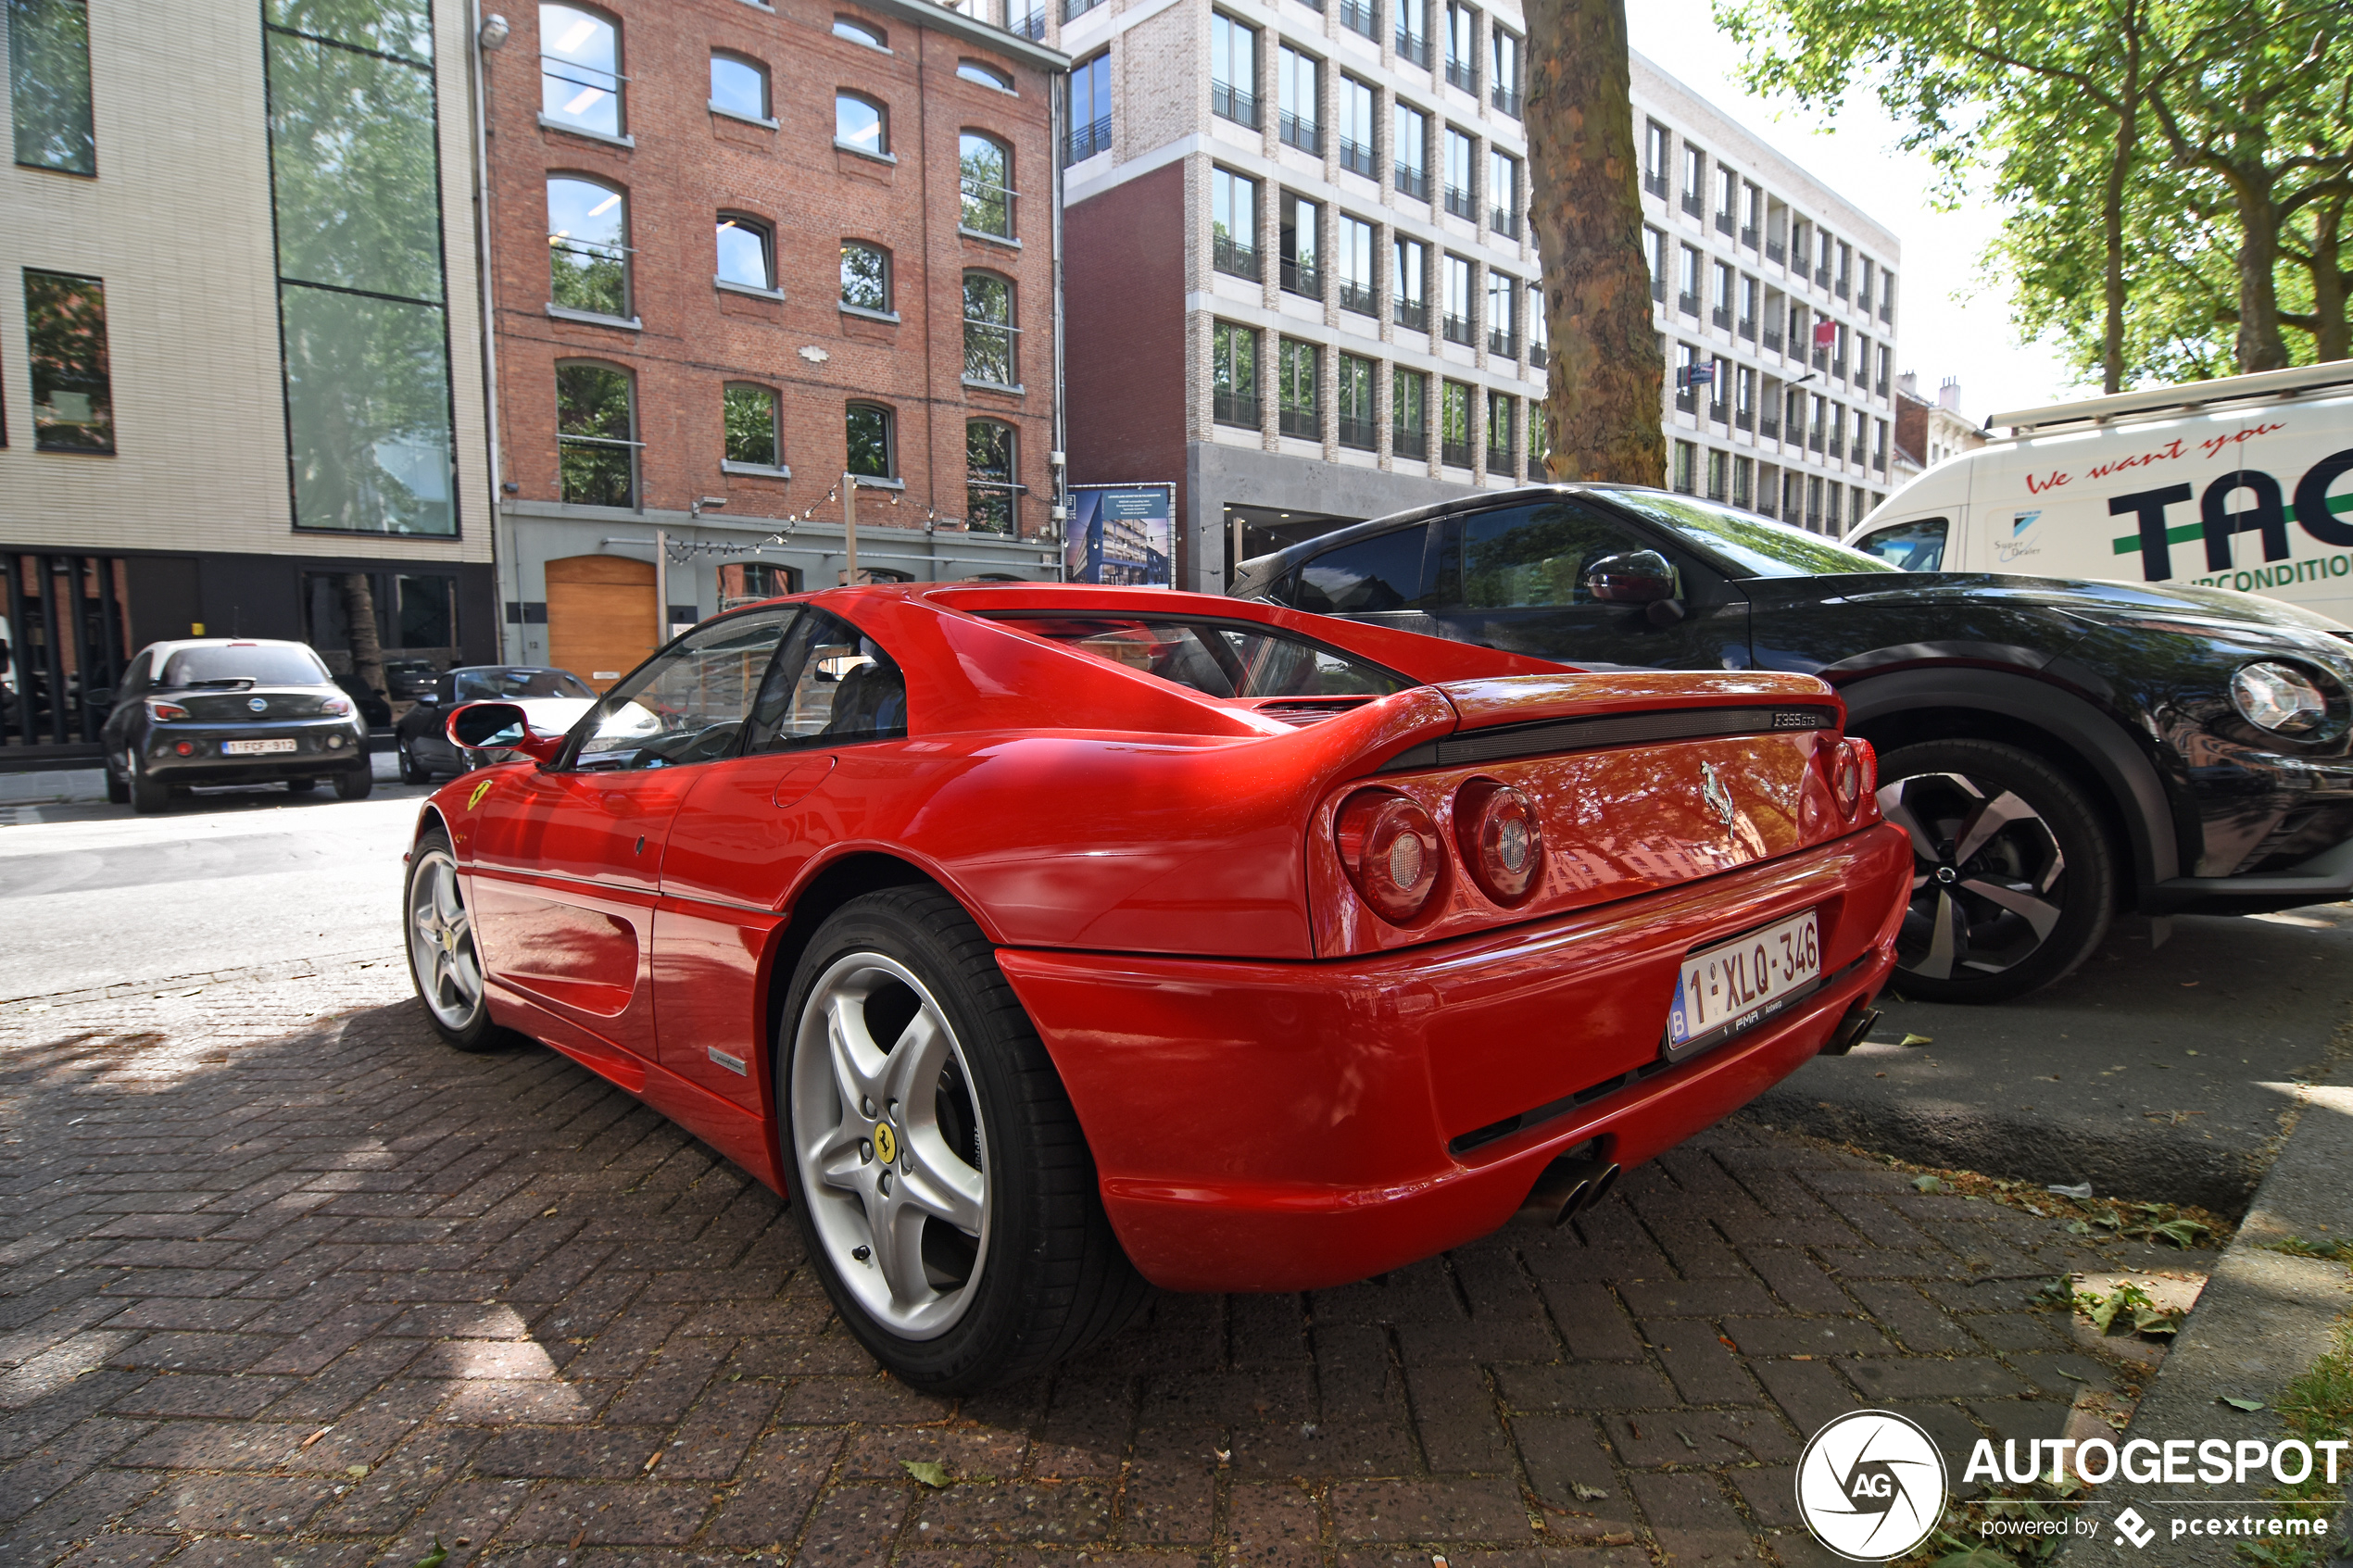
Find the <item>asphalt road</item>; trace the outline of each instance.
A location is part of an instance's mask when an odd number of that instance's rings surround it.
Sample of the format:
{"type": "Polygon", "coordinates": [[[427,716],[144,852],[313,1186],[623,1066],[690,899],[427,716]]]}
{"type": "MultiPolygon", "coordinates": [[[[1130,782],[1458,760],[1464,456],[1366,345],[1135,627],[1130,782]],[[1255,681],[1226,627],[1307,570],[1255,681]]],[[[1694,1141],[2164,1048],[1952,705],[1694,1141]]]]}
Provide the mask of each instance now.
{"type": "MultiPolygon", "coordinates": [[[[1882,1024],[1848,1057],[1813,1061],[1752,1109],[1754,1119],[1933,1163],[2046,1182],[2091,1182],[2096,1193],[2242,1210],[2270,1161],[2299,1083],[2353,1047],[2353,904],[2245,919],[2179,918],[2170,943],[2152,950],[2147,922],[2127,917],[2079,974],[2024,1001],[1984,1010],[1887,999],[1882,1024]]],[[[376,792],[368,802],[339,802],[327,791],[296,800],[277,788],[208,794],[154,819],[94,802],[1,810],[0,880],[0,1001],[270,965],[397,955],[401,859],[423,790],[396,784],[383,756],[376,792]]]]}

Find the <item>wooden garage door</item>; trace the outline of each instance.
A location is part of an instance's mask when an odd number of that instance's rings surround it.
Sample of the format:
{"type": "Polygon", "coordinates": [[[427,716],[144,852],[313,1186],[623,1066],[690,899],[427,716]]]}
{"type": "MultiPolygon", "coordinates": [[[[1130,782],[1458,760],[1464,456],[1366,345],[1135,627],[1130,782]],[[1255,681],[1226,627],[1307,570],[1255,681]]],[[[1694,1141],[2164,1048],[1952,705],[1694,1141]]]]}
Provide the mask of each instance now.
{"type": "Polygon", "coordinates": [[[573,672],[600,690],[606,689],[655,651],[655,574],[652,563],[604,554],[550,560],[545,567],[550,662],[573,672]]]}

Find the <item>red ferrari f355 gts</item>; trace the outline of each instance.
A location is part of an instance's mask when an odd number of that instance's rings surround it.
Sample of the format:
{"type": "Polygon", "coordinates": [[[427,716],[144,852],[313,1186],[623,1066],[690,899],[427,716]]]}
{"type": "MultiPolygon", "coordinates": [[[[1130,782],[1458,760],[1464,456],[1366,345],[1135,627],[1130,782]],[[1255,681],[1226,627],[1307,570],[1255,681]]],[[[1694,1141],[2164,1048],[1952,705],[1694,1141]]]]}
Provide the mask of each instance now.
{"type": "Polygon", "coordinates": [[[1870,748],[1843,735],[1841,700],[1818,679],[1770,673],[1581,672],[1480,647],[1184,592],[1051,584],[847,588],[749,607],[699,625],[610,689],[566,736],[538,735],[511,704],[469,704],[447,721],[458,745],[515,755],[442,788],[422,809],[404,906],[414,979],[439,1033],[470,1050],[511,1029],[544,1042],[633,1092],[793,1199],[809,1251],[843,1318],[881,1361],[915,1386],[952,1392],[1026,1374],[1125,1323],[1149,1289],[1288,1291],[1353,1281],[1478,1237],[1522,1212],[1558,1220],[1592,1201],[1617,1173],[1723,1117],[1820,1050],[1843,1050],[1869,1025],[1909,888],[1910,847],[1877,813],[1870,748]]]}

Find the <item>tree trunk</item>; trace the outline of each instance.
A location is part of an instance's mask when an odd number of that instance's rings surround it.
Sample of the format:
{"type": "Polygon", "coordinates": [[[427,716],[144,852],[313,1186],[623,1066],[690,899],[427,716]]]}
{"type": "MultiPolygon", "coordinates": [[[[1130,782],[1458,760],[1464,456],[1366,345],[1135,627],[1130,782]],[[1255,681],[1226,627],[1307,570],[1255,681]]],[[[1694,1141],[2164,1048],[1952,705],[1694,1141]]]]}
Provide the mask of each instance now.
{"type": "Polygon", "coordinates": [[[2126,292],[2123,260],[2123,206],[2126,184],[2136,152],[2140,108],[2139,67],[2140,28],[2129,9],[2124,38],[2126,53],[2120,122],[2103,194],[2103,221],[2105,245],[2104,391],[2111,395],[2122,390],[2125,329],[2124,317],[2126,292]]]}
{"type": "Polygon", "coordinates": [[[2238,326],[2235,348],[2238,372],[2245,373],[2283,369],[2289,364],[2280,320],[2276,284],[2281,221],[2271,182],[2262,175],[2259,151],[2253,172],[2243,166],[2230,182],[2242,232],[2237,258],[2238,326]]]}
{"type": "Polygon", "coordinates": [[[365,573],[345,573],[340,580],[348,631],[348,640],[354,675],[381,696],[388,692],[377,627],[377,619],[370,576],[365,573]]]}
{"type": "Polygon", "coordinates": [[[1623,0],[1532,0],[1527,8],[1529,85],[1525,103],[1532,185],[1532,222],[1543,269],[1543,296],[1551,354],[1546,414],[1553,434],[1546,466],[1554,478],[1662,484],[1667,477],[1662,395],[1665,360],[1653,320],[1650,274],[1642,250],[1639,157],[1630,98],[1628,28],[1623,0]]]}
{"type": "Polygon", "coordinates": [[[2343,223],[2347,204],[2340,199],[2314,205],[2314,240],[2311,267],[2313,281],[2315,359],[2322,363],[2353,357],[2353,321],[2348,321],[2347,270],[2343,263],[2343,223]]]}

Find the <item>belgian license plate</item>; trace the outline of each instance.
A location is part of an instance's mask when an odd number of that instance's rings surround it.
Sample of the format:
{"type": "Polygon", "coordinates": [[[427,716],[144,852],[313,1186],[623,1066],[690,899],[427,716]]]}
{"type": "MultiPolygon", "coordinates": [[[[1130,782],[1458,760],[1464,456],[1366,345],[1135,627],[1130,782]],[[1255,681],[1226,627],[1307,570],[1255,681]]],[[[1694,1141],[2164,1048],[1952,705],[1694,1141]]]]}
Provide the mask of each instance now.
{"type": "Polygon", "coordinates": [[[293,753],[298,749],[298,742],[292,738],[230,740],[222,743],[223,755],[245,756],[293,753]]]}
{"type": "Polygon", "coordinates": [[[1757,1024],[1810,993],[1820,982],[1820,958],[1817,912],[1810,909],[1778,923],[1688,954],[1680,969],[1664,1048],[1668,1060],[1680,1060],[1757,1024]]]}

